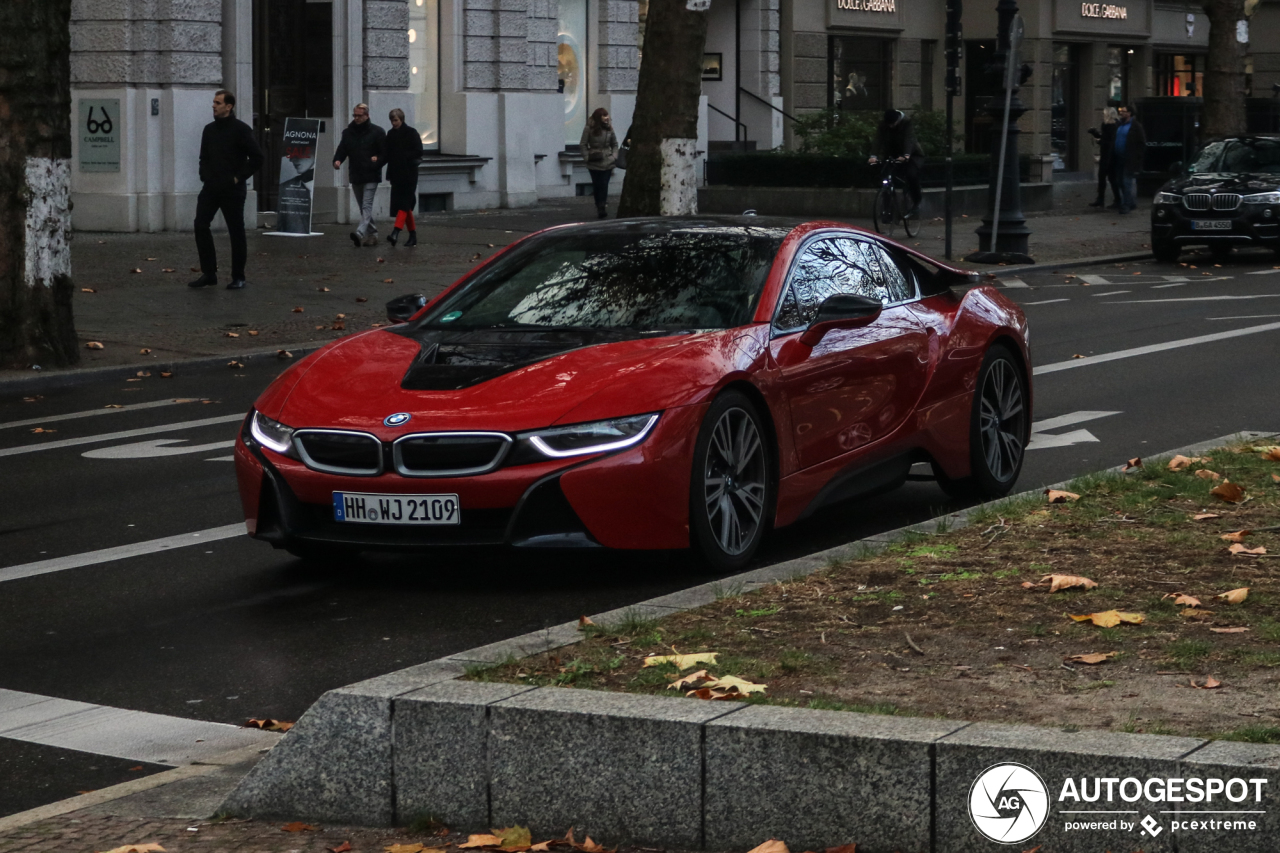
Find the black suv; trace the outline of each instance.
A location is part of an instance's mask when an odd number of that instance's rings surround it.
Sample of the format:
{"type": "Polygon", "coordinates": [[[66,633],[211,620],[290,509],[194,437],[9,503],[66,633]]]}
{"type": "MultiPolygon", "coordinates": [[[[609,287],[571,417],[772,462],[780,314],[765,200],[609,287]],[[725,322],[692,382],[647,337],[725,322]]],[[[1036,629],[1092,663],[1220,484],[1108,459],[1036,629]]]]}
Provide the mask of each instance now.
{"type": "Polygon", "coordinates": [[[1181,164],[1174,165],[1178,174],[1156,193],[1152,208],[1152,248],[1159,261],[1175,261],[1184,247],[1191,245],[1207,245],[1217,257],[1225,256],[1236,245],[1259,245],[1280,251],[1280,136],[1247,135],[1215,140],[1204,145],[1183,172],[1181,164]]]}

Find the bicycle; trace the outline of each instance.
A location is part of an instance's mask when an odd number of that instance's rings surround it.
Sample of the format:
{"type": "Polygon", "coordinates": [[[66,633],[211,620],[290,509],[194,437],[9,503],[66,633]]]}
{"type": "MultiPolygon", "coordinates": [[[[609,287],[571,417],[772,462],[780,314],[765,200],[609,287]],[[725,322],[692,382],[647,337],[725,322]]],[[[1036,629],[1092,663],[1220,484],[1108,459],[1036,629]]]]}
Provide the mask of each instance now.
{"type": "Polygon", "coordinates": [[[901,223],[907,236],[914,237],[919,233],[921,221],[919,215],[908,215],[912,209],[913,205],[906,183],[897,173],[897,167],[906,160],[883,160],[881,187],[875,198],[873,218],[876,232],[885,236],[892,236],[897,225],[901,223]]]}

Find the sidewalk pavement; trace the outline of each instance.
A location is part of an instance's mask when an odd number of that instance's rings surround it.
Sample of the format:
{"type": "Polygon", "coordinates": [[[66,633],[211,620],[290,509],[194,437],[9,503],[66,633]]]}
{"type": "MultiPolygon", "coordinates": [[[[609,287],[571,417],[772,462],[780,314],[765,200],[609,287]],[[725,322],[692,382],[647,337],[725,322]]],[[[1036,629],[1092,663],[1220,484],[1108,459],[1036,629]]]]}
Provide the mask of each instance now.
{"type": "MultiPolygon", "coordinates": [[[[385,322],[385,301],[405,293],[435,294],[503,246],[527,234],[554,225],[594,219],[594,207],[589,198],[572,198],[521,208],[423,214],[418,218],[420,239],[416,248],[393,248],[384,241],[375,249],[353,249],[345,225],[319,225],[323,237],[269,237],[261,230],[249,232],[248,288],[228,292],[224,275],[217,287],[190,289],[185,284],[198,276],[194,237],[187,232],[133,233],[76,232],[71,246],[75,321],[82,348],[80,369],[132,365],[145,370],[193,359],[239,358],[248,354],[312,349],[334,339],[385,322]],[[102,349],[83,348],[90,342],[101,343],[102,349]]],[[[1031,255],[1042,263],[1146,252],[1150,230],[1144,209],[1125,216],[1086,207],[1093,184],[1063,184],[1063,204],[1050,213],[1029,216],[1031,255]]],[[[956,261],[977,248],[976,216],[954,220],[953,244],[956,261]]],[[[943,222],[931,219],[910,243],[939,258],[943,250],[943,222]]],[[[54,371],[0,371],[0,385],[12,379],[53,381],[54,371]]],[[[230,257],[225,235],[214,235],[221,257],[230,257]]]]}

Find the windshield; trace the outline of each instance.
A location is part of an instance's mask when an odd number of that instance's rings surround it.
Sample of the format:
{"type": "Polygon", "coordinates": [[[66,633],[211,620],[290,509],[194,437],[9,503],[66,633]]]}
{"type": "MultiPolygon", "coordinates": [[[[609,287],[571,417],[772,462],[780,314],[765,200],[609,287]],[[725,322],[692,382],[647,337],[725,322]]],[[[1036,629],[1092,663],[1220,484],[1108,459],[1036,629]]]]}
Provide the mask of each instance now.
{"type": "Polygon", "coordinates": [[[1211,142],[1198,153],[1189,169],[1190,173],[1229,173],[1280,174],[1280,139],[1258,138],[1254,139],[1233,139],[1211,142]]]}
{"type": "Polygon", "coordinates": [[[426,314],[419,327],[462,329],[499,328],[583,328],[646,331],[729,328],[750,323],[756,303],[786,229],[727,227],[650,232],[606,232],[548,235],[504,258],[426,314]]]}

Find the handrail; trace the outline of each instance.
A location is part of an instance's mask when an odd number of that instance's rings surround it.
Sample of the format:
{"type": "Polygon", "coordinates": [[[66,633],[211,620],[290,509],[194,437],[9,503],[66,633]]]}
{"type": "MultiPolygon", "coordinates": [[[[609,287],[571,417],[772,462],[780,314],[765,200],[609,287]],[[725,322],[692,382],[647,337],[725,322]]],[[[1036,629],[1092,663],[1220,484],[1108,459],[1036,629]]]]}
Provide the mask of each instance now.
{"type": "Polygon", "coordinates": [[[738,127],[742,127],[744,140],[747,134],[747,126],[733,116],[716,107],[708,102],[708,108],[718,113],[731,121],[735,123],[735,142],[739,141],[738,138],[738,127]]]}
{"type": "Polygon", "coordinates": [[[739,90],[767,106],[771,109],[780,113],[785,117],[793,121],[797,120],[796,118],[775,105],[743,87],[739,87],[739,90]]]}

